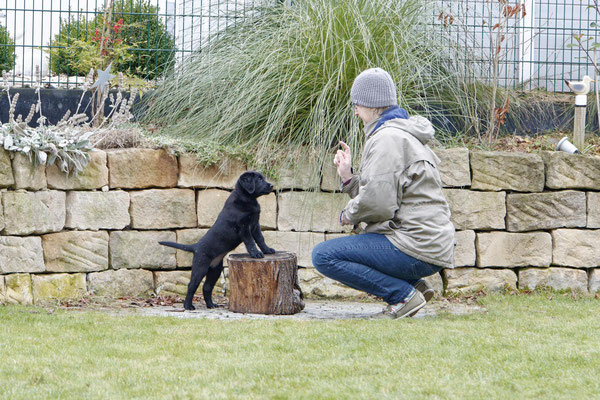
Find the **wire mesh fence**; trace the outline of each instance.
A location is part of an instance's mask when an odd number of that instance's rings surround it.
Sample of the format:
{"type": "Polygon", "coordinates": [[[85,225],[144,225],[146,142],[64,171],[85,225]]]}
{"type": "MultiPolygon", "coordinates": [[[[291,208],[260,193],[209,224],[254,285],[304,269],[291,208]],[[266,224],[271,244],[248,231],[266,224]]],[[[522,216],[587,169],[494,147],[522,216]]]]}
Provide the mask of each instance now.
{"type": "MultiPolygon", "coordinates": [[[[171,69],[184,65],[186,59],[209,41],[212,36],[238,21],[261,0],[0,0],[0,69],[8,71],[13,85],[28,86],[40,78],[46,86],[81,86],[90,67],[99,67],[98,54],[100,50],[114,52],[114,68],[138,79],[151,80],[159,78],[171,69]],[[111,21],[107,35],[102,35],[106,19],[111,21]],[[112,16],[105,12],[112,3],[112,16]]],[[[567,1],[561,0],[525,0],[517,3],[504,0],[438,0],[432,8],[432,22],[438,25],[452,40],[465,48],[460,53],[474,78],[498,81],[500,85],[528,90],[538,89],[556,92],[568,91],[564,79],[577,80],[586,74],[593,76],[594,45],[600,13],[596,0],[567,1]],[[507,18],[506,9],[521,4],[523,9],[507,18]],[[573,38],[579,37],[581,45],[573,38]]],[[[279,0],[270,0],[267,4],[277,4],[279,0]]]]}

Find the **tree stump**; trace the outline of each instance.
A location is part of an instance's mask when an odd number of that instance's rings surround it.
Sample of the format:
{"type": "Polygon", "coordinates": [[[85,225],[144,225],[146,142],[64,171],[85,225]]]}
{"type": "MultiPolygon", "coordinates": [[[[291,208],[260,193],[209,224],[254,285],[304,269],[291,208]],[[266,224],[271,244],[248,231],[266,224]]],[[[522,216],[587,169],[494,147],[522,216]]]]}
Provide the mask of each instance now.
{"type": "Polygon", "coordinates": [[[304,309],[303,294],[298,284],[297,259],[295,253],[285,252],[277,252],[273,254],[267,255],[263,258],[253,258],[248,254],[232,254],[228,256],[230,296],[229,301],[229,310],[234,312],[285,315],[297,313],[304,309]]]}

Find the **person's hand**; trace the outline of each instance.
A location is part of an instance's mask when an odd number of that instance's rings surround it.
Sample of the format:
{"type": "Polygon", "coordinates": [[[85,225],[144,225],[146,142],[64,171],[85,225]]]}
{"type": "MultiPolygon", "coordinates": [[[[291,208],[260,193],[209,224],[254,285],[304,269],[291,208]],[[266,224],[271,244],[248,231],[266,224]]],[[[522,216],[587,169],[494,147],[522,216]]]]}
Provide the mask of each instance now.
{"type": "Polygon", "coordinates": [[[352,224],[345,216],[343,210],[340,215],[340,222],[342,226],[346,225],[350,225],[352,224]]]}
{"type": "Polygon", "coordinates": [[[337,167],[337,172],[343,182],[345,182],[352,178],[351,165],[351,150],[347,144],[342,141],[338,142],[343,149],[344,150],[338,150],[334,158],[334,163],[337,167]]]}

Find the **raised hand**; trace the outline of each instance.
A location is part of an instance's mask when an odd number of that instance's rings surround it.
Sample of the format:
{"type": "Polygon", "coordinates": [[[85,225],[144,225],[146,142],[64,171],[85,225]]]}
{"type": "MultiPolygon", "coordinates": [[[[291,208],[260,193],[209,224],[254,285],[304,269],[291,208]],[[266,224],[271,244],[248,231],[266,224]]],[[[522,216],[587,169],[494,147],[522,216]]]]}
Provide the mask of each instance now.
{"type": "Polygon", "coordinates": [[[340,177],[342,181],[346,181],[352,178],[351,165],[352,165],[351,158],[351,150],[347,144],[341,141],[339,143],[343,150],[338,150],[334,158],[334,163],[337,167],[337,172],[340,177]]]}

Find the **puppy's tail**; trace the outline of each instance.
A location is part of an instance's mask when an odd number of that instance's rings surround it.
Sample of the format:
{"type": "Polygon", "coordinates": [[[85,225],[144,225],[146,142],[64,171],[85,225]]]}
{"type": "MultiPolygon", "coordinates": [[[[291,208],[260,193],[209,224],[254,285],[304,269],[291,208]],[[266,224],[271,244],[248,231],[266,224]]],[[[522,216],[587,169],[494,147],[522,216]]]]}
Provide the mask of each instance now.
{"type": "Polygon", "coordinates": [[[187,245],[176,243],[177,242],[160,241],[159,244],[179,249],[186,251],[193,252],[195,251],[195,247],[192,245],[187,245]]]}

